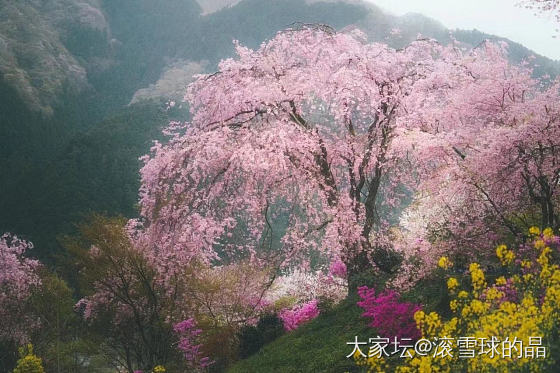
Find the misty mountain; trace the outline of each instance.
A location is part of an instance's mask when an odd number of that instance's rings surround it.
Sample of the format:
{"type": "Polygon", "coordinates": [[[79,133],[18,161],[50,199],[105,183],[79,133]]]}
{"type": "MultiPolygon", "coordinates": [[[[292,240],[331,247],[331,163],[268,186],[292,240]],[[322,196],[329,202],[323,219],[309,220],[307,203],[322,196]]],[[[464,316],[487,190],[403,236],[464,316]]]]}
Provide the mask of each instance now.
{"type": "MultiPolygon", "coordinates": [[[[161,2],[146,0],[65,0],[19,1],[1,0],[0,5],[0,69],[4,82],[12,86],[32,110],[38,110],[50,115],[65,95],[83,94],[85,103],[97,102],[102,112],[116,110],[120,105],[130,103],[136,91],[153,85],[171,69],[177,75],[179,65],[189,66],[185,73],[192,75],[192,64],[205,65],[209,70],[221,59],[231,55],[233,38],[251,47],[255,47],[278,31],[288,27],[295,22],[326,23],[338,29],[354,25],[366,32],[373,41],[385,42],[398,48],[415,39],[420,34],[447,43],[453,38],[472,46],[487,38],[496,40],[493,36],[474,31],[450,31],[438,22],[419,14],[410,14],[399,17],[384,12],[373,5],[357,1],[283,0],[168,0],[161,2]]],[[[545,66],[547,74],[560,70],[559,63],[537,55],[536,65],[545,66]]],[[[534,53],[510,41],[512,58],[518,61],[534,53]]],[[[182,75],[181,81],[188,81],[188,76],[182,75]]],[[[155,96],[162,90],[152,90],[155,96]]],[[[147,97],[145,90],[139,97],[147,97]]]]}
{"type": "MultiPolygon", "coordinates": [[[[139,181],[139,156],[148,152],[161,127],[171,118],[186,118],[186,108],[178,107],[170,112],[163,110],[165,101],[179,98],[194,74],[213,71],[219,61],[232,55],[234,38],[254,49],[278,31],[299,23],[323,23],[338,29],[357,27],[367,33],[370,40],[384,42],[398,48],[417,38],[419,34],[447,43],[454,39],[468,46],[474,46],[487,38],[508,41],[511,60],[518,62],[535,54],[519,44],[476,31],[450,31],[438,22],[419,14],[410,14],[400,17],[385,13],[376,6],[359,1],[297,0],[41,0],[0,0],[0,171],[3,176],[0,180],[0,232],[13,231],[35,241],[40,257],[53,256],[58,249],[55,236],[72,231],[73,224],[92,211],[133,216],[139,181]]],[[[560,71],[560,63],[537,55],[533,62],[537,67],[536,73],[556,76],[560,71]]]]}

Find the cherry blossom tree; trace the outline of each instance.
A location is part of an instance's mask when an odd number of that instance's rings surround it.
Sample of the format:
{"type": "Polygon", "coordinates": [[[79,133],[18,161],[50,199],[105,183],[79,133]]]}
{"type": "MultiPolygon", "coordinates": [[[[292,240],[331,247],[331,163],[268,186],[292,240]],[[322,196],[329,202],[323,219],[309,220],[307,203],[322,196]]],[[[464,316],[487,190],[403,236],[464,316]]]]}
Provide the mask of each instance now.
{"type": "Polygon", "coordinates": [[[414,170],[414,163],[421,159],[412,154],[414,146],[421,146],[428,161],[438,156],[436,150],[430,153],[429,148],[441,149],[444,139],[434,117],[443,109],[437,98],[453,88],[451,82],[468,73],[456,65],[464,57],[455,46],[444,47],[430,40],[418,40],[402,50],[394,50],[383,44],[367,43],[360,32],[336,33],[327,27],[317,26],[281,32],[255,51],[236,44],[237,57],[220,62],[218,73],[201,76],[189,86],[185,98],[191,106],[192,119],[188,124],[173,123],[169,130],[173,137],[166,145],[156,143],[150,156],[144,158],[140,203],[143,220],[142,240],[156,248],[157,255],[163,262],[186,263],[194,258],[209,262],[232,261],[244,258],[278,268],[297,265],[307,269],[309,258],[320,256],[330,261],[343,260],[350,275],[370,266],[370,260],[383,271],[392,272],[396,265],[385,232],[389,211],[398,207],[416,185],[419,176],[414,170]]]}
{"type": "Polygon", "coordinates": [[[446,111],[439,114],[444,123],[460,123],[454,139],[449,139],[447,148],[439,154],[439,161],[434,166],[430,178],[424,179],[417,191],[416,200],[402,217],[407,236],[405,242],[406,249],[422,256],[427,254],[432,243],[438,241],[439,250],[432,251],[431,262],[444,250],[457,249],[470,253],[475,249],[483,251],[506,237],[520,237],[532,225],[560,228],[558,186],[560,175],[559,141],[560,107],[560,80],[548,81],[533,78],[531,69],[525,65],[513,66],[508,63],[503,47],[485,43],[471,53],[472,63],[467,60],[462,65],[468,72],[468,79],[463,80],[445,99],[446,111]],[[476,64],[475,60],[488,61],[476,64]]]}
{"type": "Polygon", "coordinates": [[[36,326],[36,321],[30,316],[27,302],[33,289],[40,285],[40,280],[37,271],[40,262],[25,257],[25,252],[33,247],[31,243],[6,232],[0,238],[0,341],[12,342],[21,345],[28,341],[30,331],[36,326]]]}

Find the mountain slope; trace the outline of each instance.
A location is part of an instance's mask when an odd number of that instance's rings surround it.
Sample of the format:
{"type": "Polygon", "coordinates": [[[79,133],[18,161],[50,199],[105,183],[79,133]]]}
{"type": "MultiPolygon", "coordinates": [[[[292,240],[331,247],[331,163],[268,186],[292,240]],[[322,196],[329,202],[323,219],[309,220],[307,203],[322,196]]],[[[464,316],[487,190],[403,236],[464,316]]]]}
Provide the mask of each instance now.
{"type": "MultiPolygon", "coordinates": [[[[398,48],[415,39],[418,33],[448,43],[453,38],[472,46],[491,36],[475,31],[450,31],[434,20],[415,14],[398,17],[385,13],[375,6],[358,1],[292,0],[167,0],[161,3],[150,0],[36,0],[26,1],[0,0],[0,171],[7,176],[0,179],[0,232],[14,231],[35,241],[40,256],[50,255],[59,250],[56,235],[71,232],[74,223],[90,211],[104,211],[110,214],[133,214],[137,196],[139,157],[146,152],[170,113],[162,111],[166,99],[178,99],[194,73],[214,71],[220,59],[232,57],[234,38],[252,48],[296,22],[328,24],[336,28],[359,27],[369,35],[370,40],[384,42],[398,48]]],[[[558,75],[560,62],[536,56],[537,74],[558,75]]],[[[512,60],[518,62],[533,53],[521,45],[509,42],[512,60]]]]}

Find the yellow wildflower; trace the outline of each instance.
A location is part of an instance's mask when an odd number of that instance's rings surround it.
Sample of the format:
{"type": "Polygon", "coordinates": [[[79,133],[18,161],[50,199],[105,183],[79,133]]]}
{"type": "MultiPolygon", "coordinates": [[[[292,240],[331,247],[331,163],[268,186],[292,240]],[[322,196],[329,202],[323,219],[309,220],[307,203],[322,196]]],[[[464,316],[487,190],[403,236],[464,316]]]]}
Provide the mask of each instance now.
{"type": "Polygon", "coordinates": [[[447,282],[447,284],[448,290],[452,291],[456,289],[459,285],[458,281],[456,278],[452,277],[450,277],[447,282]]]}
{"type": "Polygon", "coordinates": [[[529,228],[529,232],[530,234],[535,236],[540,234],[540,229],[538,227],[534,226],[533,226],[529,228]]]}
{"type": "Polygon", "coordinates": [[[497,278],[495,284],[501,286],[506,285],[507,282],[504,276],[501,276],[497,278]]]}
{"type": "Polygon", "coordinates": [[[546,246],[542,251],[537,261],[542,267],[547,267],[549,263],[549,255],[551,251],[550,247],[546,246]]]}
{"type": "Polygon", "coordinates": [[[480,265],[477,263],[471,263],[469,267],[469,269],[471,276],[471,280],[473,288],[476,291],[481,290],[486,284],[485,280],[484,273],[480,268],[480,265]]]}
{"type": "Polygon", "coordinates": [[[473,299],[471,302],[470,307],[471,311],[477,314],[481,314],[483,313],[485,309],[484,305],[481,301],[477,299],[473,299]]]}
{"type": "Polygon", "coordinates": [[[521,267],[524,268],[531,268],[532,262],[528,260],[522,260],[521,263],[521,267]]]}
{"type": "Polygon", "coordinates": [[[492,287],[488,289],[486,293],[486,299],[489,301],[491,301],[495,299],[499,299],[503,297],[505,294],[494,287],[492,287]]]}
{"type": "Polygon", "coordinates": [[[470,312],[471,311],[469,306],[468,305],[464,307],[463,308],[461,312],[461,316],[466,319],[469,316],[470,312]]]}
{"type": "Polygon", "coordinates": [[[554,235],[553,229],[551,228],[547,228],[543,230],[543,237],[549,239],[553,237],[554,235]]]}
{"type": "Polygon", "coordinates": [[[450,268],[452,264],[450,260],[447,257],[443,256],[439,259],[438,264],[438,266],[441,268],[446,269],[450,268]]]}
{"type": "Polygon", "coordinates": [[[510,250],[508,250],[506,245],[501,245],[497,247],[496,252],[497,256],[500,260],[503,266],[504,265],[508,265],[512,263],[514,258],[515,258],[515,254],[510,250]]]}

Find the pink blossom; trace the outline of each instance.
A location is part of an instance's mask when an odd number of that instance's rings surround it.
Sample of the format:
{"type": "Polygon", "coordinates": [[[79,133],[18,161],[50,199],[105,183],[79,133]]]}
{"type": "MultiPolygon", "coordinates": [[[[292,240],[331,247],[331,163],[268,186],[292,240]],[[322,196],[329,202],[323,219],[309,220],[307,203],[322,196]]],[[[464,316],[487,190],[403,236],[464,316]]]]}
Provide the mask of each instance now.
{"type": "MultiPolygon", "coordinates": [[[[453,146],[461,145],[462,133],[479,134],[476,118],[485,119],[497,110],[494,104],[489,107],[475,100],[490,101],[498,88],[491,85],[490,76],[508,65],[490,45],[485,56],[476,51],[465,55],[454,46],[444,47],[432,40],[419,40],[398,51],[380,43],[368,43],[359,31],[337,33],[328,29],[311,27],[279,33],[254,51],[235,42],[237,56],[220,62],[217,74],[199,76],[187,89],[184,99],[190,103],[192,120],[180,127],[173,123],[167,133],[172,136],[166,144],[156,142],[141,171],[140,207],[143,225],[138,235],[148,248],[152,246],[169,277],[191,260],[214,264],[234,258],[242,258],[284,270],[298,268],[306,270],[311,252],[327,260],[338,256],[353,272],[355,262],[381,245],[391,243],[385,228],[391,217],[378,211],[391,211],[405,203],[423,180],[431,181],[444,165],[440,160],[453,154],[453,146]],[[457,117],[463,113],[472,119],[465,127],[457,117]],[[477,90],[472,83],[473,76],[483,78],[477,90]],[[273,229],[285,225],[281,237],[273,229]],[[464,96],[469,102],[461,104],[457,99],[464,96]],[[490,61],[494,67],[490,71],[484,67],[490,61]]],[[[389,272],[385,262],[371,255],[375,266],[389,272]]]]}
{"type": "Polygon", "coordinates": [[[320,312],[318,306],[318,300],[312,300],[312,301],[296,307],[290,309],[286,309],[282,310],[278,313],[280,319],[283,321],[285,330],[290,331],[297,329],[300,325],[308,321],[313,319],[318,316],[320,312]]]}
{"type": "Polygon", "coordinates": [[[390,290],[384,292],[376,296],[374,289],[365,286],[358,289],[358,293],[362,300],[356,304],[366,311],[361,316],[371,318],[370,326],[376,329],[380,336],[390,338],[394,337],[401,338],[409,338],[416,339],[420,337],[420,331],[416,328],[416,323],[413,317],[415,312],[421,309],[420,305],[406,302],[399,302],[397,293],[390,290]]]}
{"type": "Polygon", "coordinates": [[[190,318],[174,325],[173,328],[175,332],[180,338],[177,348],[182,352],[185,359],[188,363],[190,367],[197,368],[203,368],[212,364],[209,358],[201,356],[202,352],[201,351],[202,344],[197,343],[202,330],[197,328],[195,320],[190,318]]]}
{"type": "Polygon", "coordinates": [[[33,289],[40,286],[41,282],[37,272],[39,266],[39,262],[25,257],[26,251],[34,246],[30,242],[23,240],[12,234],[6,233],[0,236],[0,340],[6,340],[15,342],[19,344],[25,343],[29,337],[29,332],[38,326],[36,321],[29,315],[24,310],[27,301],[33,289]]]}
{"type": "Polygon", "coordinates": [[[332,262],[329,269],[329,273],[334,276],[342,278],[346,278],[347,273],[347,269],[345,264],[341,260],[337,260],[333,262],[332,262]]]}

